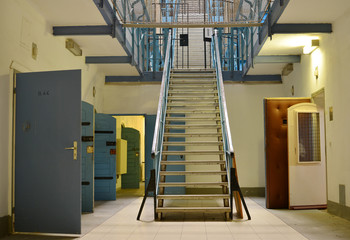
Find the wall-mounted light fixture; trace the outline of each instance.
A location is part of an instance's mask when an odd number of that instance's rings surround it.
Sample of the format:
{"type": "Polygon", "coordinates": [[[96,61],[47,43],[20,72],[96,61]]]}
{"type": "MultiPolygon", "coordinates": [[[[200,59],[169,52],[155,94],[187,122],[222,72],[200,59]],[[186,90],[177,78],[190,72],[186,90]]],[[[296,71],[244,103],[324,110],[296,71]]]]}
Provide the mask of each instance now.
{"type": "Polygon", "coordinates": [[[308,43],[310,44],[305,45],[303,49],[303,54],[310,54],[319,47],[319,39],[313,39],[308,43]]]}
{"type": "Polygon", "coordinates": [[[71,39],[66,39],[66,48],[76,56],[82,56],[82,51],[79,45],[71,39]]]}

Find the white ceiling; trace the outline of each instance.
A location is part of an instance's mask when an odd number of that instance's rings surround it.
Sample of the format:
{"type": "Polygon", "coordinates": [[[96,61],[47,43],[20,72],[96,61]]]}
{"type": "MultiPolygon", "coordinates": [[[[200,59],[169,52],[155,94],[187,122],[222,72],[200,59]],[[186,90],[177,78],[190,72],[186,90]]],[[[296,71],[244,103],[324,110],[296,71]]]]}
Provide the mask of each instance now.
{"type": "MultiPolygon", "coordinates": [[[[338,18],[350,10],[350,0],[290,0],[289,3],[279,19],[277,23],[333,23],[338,18]]],[[[262,48],[258,55],[298,55],[302,54],[303,46],[312,39],[319,38],[322,34],[274,34],[271,41],[269,37],[262,48]]],[[[275,64],[255,64],[254,69],[253,68],[248,71],[248,74],[256,75],[261,74],[272,74],[281,73],[281,64],[275,64]]]]}
{"type": "MultiPolygon", "coordinates": [[[[50,27],[57,26],[74,26],[97,25],[107,25],[101,14],[92,0],[28,0],[41,14],[46,20],[50,27]]],[[[80,46],[83,51],[83,55],[88,56],[126,56],[126,53],[120,44],[118,40],[107,35],[101,36],[68,36],[64,38],[72,38],[80,46]]],[[[98,65],[99,70],[107,76],[111,75],[120,76],[126,75],[135,76],[139,75],[135,67],[128,64],[100,64],[98,65]]]]}

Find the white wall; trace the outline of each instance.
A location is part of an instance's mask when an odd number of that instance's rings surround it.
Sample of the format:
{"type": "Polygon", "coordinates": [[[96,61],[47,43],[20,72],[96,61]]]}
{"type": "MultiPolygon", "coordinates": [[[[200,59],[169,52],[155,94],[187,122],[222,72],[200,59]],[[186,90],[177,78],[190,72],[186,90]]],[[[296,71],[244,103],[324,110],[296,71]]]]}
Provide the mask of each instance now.
{"type": "Polygon", "coordinates": [[[321,36],[320,41],[320,48],[310,55],[303,55],[300,64],[295,64],[295,70],[289,76],[284,79],[286,83],[286,90],[288,93],[293,84],[295,88],[295,96],[311,96],[312,93],[322,88],[326,89],[325,90],[326,133],[327,165],[328,200],[339,203],[339,184],[345,184],[346,192],[346,205],[350,207],[350,163],[349,159],[350,153],[350,140],[349,136],[350,130],[350,110],[349,106],[350,100],[350,80],[349,75],[350,35],[349,29],[350,21],[350,10],[333,23],[333,33],[321,36]],[[333,107],[334,115],[334,120],[329,122],[329,107],[333,107]],[[317,80],[313,75],[313,71],[318,62],[319,77],[317,80]]]}
{"type": "Polygon", "coordinates": [[[97,71],[96,67],[85,65],[85,61],[84,56],[80,57],[73,56],[69,51],[65,49],[65,38],[61,37],[53,37],[52,33],[52,27],[48,25],[43,17],[24,0],[12,0],[10,1],[1,1],[0,14],[0,29],[1,33],[0,44],[0,108],[1,115],[0,120],[0,217],[8,215],[10,211],[10,196],[11,190],[10,186],[11,156],[12,152],[11,148],[12,136],[12,75],[10,74],[13,68],[23,72],[77,69],[82,69],[82,100],[94,104],[97,109],[101,109],[103,105],[103,94],[104,76],[97,71]],[[33,41],[38,47],[38,53],[37,60],[32,59],[31,54],[31,48],[33,41]],[[92,95],[92,87],[96,85],[97,94],[94,99],[92,95]]]}

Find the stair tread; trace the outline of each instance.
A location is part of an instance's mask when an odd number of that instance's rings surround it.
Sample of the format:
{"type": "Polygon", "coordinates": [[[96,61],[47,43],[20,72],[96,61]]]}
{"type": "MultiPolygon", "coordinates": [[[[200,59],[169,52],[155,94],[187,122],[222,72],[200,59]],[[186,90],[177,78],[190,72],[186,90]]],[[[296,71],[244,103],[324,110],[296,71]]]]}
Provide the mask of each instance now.
{"type": "Polygon", "coordinates": [[[182,207],[157,207],[156,210],[158,212],[204,212],[213,213],[230,212],[232,208],[228,207],[184,207],[180,206],[182,207]]]}
{"type": "Polygon", "coordinates": [[[164,176],[165,175],[225,175],[228,173],[225,171],[160,171],[159,173],[164,176]]]}
{"type": "Polygon", "coordinates": [[[157,195],[157,198],[162,199],[175,199],[192,198],[201,198],[205,199],[210,198],[226,198],[230,197],[230,194],[188,194],[180,195],[160,194],[162,195],[157,195]]]}
{"type": "Polygon", "coordinates": [[[190,141],[184,142],[170,142],[166,141],[162,143],[164,144],[163,145],[171,146],[172,145],[223,145],[223,142],[221,141],[194,141],[188,142],[190,141]]]}
{"type": "Polygon", "coordinates": [[[200,121],[217,121],[222,120],[218,117],[166,117],[166,121],[193,121],[191,120],[200,121]]]}
{"type": "Polygon", "coordinates": [[[162,165],[196,165],[209,164],[207,165],[221,164],[225,164],[225,161],[221,160],[195,160],[175,161],[171,161],[167,160],[165,161],[163,160],[159,163],[162,165]]]}
{"type": "Polygon", "coordinates": [[[217,153],[222,154],[225,152],[222,150],[186,150],[184,151],[164,151],[161,153],[165,154],[174,153],[180,154],[193,153],[217,153]]]}
{"type": "Polygon", "coordinates": [[[226,182],[160,182],[159,184],[160,188],[162,186],[216,186],[214,185],[222,186],[226,186],[229,184],[226,182]]]}

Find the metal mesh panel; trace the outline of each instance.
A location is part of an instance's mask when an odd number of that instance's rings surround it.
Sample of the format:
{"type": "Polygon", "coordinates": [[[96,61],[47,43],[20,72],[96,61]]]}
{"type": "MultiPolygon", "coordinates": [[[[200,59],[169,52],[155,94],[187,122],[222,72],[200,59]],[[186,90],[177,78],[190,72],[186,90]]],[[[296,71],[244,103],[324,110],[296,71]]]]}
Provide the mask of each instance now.
{"type": "Polygon", "coordinates": [[[299,151],[299,162],[308,162],[321,161],[320,148],[320,128],[319,113],[298,113],[298,129],[299,151]]]}

